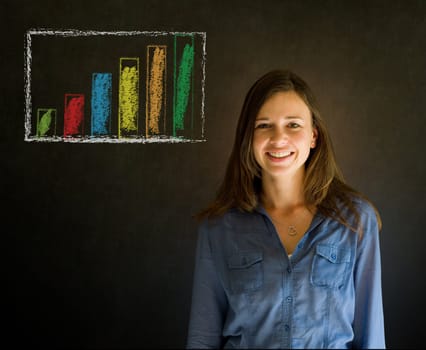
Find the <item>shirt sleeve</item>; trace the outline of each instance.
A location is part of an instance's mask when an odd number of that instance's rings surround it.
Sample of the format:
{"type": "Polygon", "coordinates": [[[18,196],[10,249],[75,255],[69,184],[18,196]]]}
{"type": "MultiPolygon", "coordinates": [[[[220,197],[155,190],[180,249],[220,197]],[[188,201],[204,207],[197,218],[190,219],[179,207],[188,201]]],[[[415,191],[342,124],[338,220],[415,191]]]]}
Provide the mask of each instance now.
{"type": "Polygon", "coordinates": [[[191,349],[195,348],[199,349],[204,348],[221,348],[223,341],[222,332],[227,306],[227,298],[217,273],[214,261],[212,257],[211,246],[209,240],[208,223],[204,222],[200,227],[198,231],[198,241],[197,243],[193,284],[191,308],[186,349],[191,349]]]}
{"type": "Polygon", "coordinates": [[[359,241],[354,279],[355,285],[355,315],[353,327],[354,329],[354,338],[353,347],[361,349],[380,348],[385,348],[384,319],[382,297],[381,274],[381,263],[379,237],[379,231],[376,216],[374,210],[369,206],[361,208],[361,213],[362,235],[359,241]]]}

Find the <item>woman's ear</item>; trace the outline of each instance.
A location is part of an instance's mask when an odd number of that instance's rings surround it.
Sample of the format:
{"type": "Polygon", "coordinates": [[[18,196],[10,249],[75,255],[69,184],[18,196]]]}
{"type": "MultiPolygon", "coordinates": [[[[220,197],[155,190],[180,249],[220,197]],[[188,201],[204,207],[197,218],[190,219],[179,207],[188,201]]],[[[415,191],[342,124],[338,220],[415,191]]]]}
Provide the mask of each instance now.
{"type": "Polygon", "coordinates": [[[314,127],[312,133],[312,135],[311,148],[315,148],[316,147],[316,143],[318,136],[318,132],[317,128],[314,127]]]}

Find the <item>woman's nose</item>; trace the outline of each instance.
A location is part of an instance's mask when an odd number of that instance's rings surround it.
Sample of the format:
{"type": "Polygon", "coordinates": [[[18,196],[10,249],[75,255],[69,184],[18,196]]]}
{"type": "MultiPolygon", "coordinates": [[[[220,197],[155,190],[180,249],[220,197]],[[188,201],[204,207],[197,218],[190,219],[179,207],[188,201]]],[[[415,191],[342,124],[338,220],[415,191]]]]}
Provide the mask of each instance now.
{"type": "Polygon", "coordinates": [[[270,140],[271,143],[275,145],[279,145],[283,144],[284,145],[288,143],[288,137],[287,133],[283,130],[279,129],[275,129],[272,134],[270,140]]]}

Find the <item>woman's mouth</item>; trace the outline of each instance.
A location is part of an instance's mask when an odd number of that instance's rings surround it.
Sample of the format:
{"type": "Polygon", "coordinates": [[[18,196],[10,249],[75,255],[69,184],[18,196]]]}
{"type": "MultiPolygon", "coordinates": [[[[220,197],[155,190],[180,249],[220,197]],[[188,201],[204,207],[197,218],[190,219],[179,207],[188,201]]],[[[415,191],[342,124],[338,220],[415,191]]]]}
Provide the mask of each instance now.
{"type": "Polygon", "coordinates": [[[281,159],[286,158],[292,155],[295,152],[287,151],[284,151],[280,152],[266,152],[267,155],[272,158],[277,159],[281,159]]]}

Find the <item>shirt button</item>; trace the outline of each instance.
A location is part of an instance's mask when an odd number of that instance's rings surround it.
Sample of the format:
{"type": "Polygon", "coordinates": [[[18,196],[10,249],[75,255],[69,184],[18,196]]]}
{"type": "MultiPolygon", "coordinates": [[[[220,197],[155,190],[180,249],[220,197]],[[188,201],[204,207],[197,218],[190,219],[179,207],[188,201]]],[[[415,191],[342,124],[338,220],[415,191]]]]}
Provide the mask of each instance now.
{"type": "Polygon", "coordinates": [[[287,272],[290,274],[292,271],[290,267],[287,267],[287,272]]]}
{"type": "Polygon", "coordinates": [[[337,254],[333,253],[332,252],[331,257],[333,260],[336,260],[336,255],[337,254]]]}
{"type": "Polygon", "coordinates": [[[287,302],[290,303],[291,303],[293,299],[292,298],[291,296],[288,296],[286,299],[287,302]]]}
{"type": "Polygon", "coordinates": [[[287,333],[290,329],[289,325],[285,324],[287,325],[284,325],[284,329],[287,333]]]}

